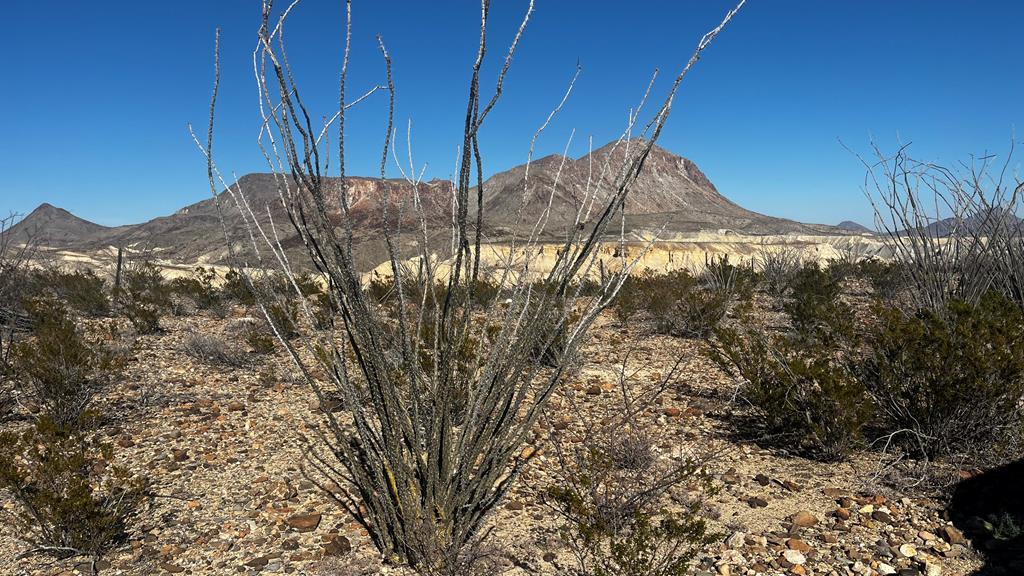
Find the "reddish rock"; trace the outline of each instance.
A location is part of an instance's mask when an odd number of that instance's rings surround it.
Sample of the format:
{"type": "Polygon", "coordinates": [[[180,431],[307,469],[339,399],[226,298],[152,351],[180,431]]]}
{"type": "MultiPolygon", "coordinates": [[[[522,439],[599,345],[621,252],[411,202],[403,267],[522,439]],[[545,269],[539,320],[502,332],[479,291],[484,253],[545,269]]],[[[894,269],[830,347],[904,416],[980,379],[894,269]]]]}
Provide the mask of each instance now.
{"type": "Polygon", "coordinates": [[[796,526],[804,528],[814,526],[819,522],[818,518],[808,511],[799,511],[790,518],[791,522],[796,526]]]}
{"type": "Polygon", "coordinates": [[[290,527],[299,532],[310,532],[314,530],[318,527],[321,520],[321,514],[317,513],[312,513],[310,514],[299,514],[291,516],[286,519],[286,522],[290,527]]]}

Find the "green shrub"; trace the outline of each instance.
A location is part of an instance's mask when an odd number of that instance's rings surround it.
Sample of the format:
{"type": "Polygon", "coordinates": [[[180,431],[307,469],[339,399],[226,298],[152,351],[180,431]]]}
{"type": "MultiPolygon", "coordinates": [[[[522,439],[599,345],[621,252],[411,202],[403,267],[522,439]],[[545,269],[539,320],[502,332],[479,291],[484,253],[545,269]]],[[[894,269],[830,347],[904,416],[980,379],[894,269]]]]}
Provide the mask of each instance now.
{"type": "Polygon", "coordinates": [[[59,429],[68,430],[81,427],[93,397],[101,385],[107,381],[115,367],[112,356],[108,351],[87,342],[58,301],[32,301],[29,308],[34,322],[33,338],[17,343],[13,352],[13,366],[18,376],[18,381],[26,393],[36,402],[59,429]]]}
{"type": "Polygon", "coordinates": [[[1022,423],[1021,401],[1024,396],[1024,314],[1018,306],[998,293],[988,293],[977,306],[953,301],[943,313],[926,310],[910,317],[892,306],[879,310],[879,320],[869,336],[869,351],[860,368],[861,378],[878,403],[886,433],[899,433],[893,437],[915,456],[935,457],[954,454],[976,454],[998,442],[1004,434],[1019,429],[1022,423]]]}
{"type": "Polygon", "coordinates": [[[625,282],[617,298],[616,313],[621,322],[625,322],[642,315],[650,321],[657,333],[691,337],[706,337],[725,316],[734,297],[738,285],[731,272],[720,274],[723,268],[719,267],[718,272],[710,275],[714,280],[702,284],[686,270],[679,270],[663,274],[654,274],[647,272],[629,277],[625,282]]]}
{"type": "Polygon", "coordinates": [[[791,284],[792,292],[782,307],[790,319],[793,330],[798,338],[805,342],[830,342],[850,338],[853,334],[853,314],[849,307],[840,301],[841,285],[840,280],[823,270],[815,261],[804,265],[796,275],[791,284]]]}
{"type": "MultiPolygon", "coordinates": [[[[682,576],[688,573],[691,562],[699,553],[718,539],[699,516],[699,505],[693,504],[678,512],[671,512],[658,506],[658,497],[648,498],[647,494],[662,494],[654,485],[657,481],[646,482],[642,479],[650,475],[650,470],[624,468],[614,454],[593,446],[572,471],[573,478],[547,490],[545,501],[566,521],[559,533],[573,552],[575,566],[569,568],[569,573],[580,576],[682,576]]],[[[702,476],[695,465],[688,465],[673,478],[678,481],[687,480],[701,482],[702,476]]]]}
{"type": "Polygon", "coordinates": [[[255,305],[256,301],[255,295],[252,291],[248,282],[241,272],[233,269],[228,271],[225,275],[224,281],[221,286],[221,291],[224,298],[245,306],[250,306],[255,305]]]}
{"type": "Polygon", "coordinates": [[[892,301],[905,289],[907,282],[903,271],[899,262],[887,262],[872,257],[858,262],[857,276],[869,280],[876,298],[886,301],[892,301]]]}
{"type": "Polygon", "coordinates": [[[115,298],[121,311],[139,333],[144,334],[154,333],[160,331],[159,318],[171,308],[171,288],[165,281],[159,269],[149,261],[139,261],[128,264],[124,269],[120,288],[115,291],[115,298]]]}
{"type": "Polygon", "coordinates": [[[712,258],[701,272],[698,278],[700,286],[718,294],[727,299],[747,300],[751,297],[754,289],[758,283],[758,275],[752,266],[737,266],[731,263],[727,254],[720,257],[712,258]]]}
{"type": "Polygon", "coordinates": [[[266,313],[277,335],[287,340],[293,339],[299,335],[298,327],[296,321],[298,317],[298,303],[293,299],[279,299],[278,301],[272,302],[266,306],[266,313]]]}
{"type": "Polygon", "coordinates": [[[217,310],[221,308],[223,303],[223,296],[221,291],[217,289],[214,283],[216,279],[216,271],[211,268],[196,267],[190,276],[174,278],[170,283],[169,290],[173,295],[190,300],[199,310],[217,310]]]}
{"type": "Polygon", "coordinates": [[[146,484],[144,480],[131,478],[126,470],[109,465],[112,455],[111,446],[100,443],[78,431],[67,431],[45,417],[21,435],[10,432],[0,433],[0,452],[6,456],[0,459],[0,489],[9,493],[18,509],[12,514],[15,532],[29,547],[27,554],[46,554],[60,558],[86,556],[95,559],[126,540],[127,529],[145,500],[146,484]]]}
{"type": "Polygon", "coordinates": [[[740,394],[756,411],[767,433],[779,439],[793,440],[799,451],[826,461],[843,459],[862,442],[862,430],[873,414],[871,402],[863,386],[831,349],[819,344],[811,345],[792,338],[779,337],[770,341],[732,329],[719,329],[717,333],[717,345],[711,353],[712,358],[724,369],[741,379],[740,394]]]}
{"type": "Polygon", "coordinates": [[[110,302],[108,298],[106,282],[91,270],[69,272],[56,269],[36,271],[34,281],[41,291],[49,292],[66,303],[73,309],[82,314],[95,317],[109,316],[111,309],[110,302]]]}

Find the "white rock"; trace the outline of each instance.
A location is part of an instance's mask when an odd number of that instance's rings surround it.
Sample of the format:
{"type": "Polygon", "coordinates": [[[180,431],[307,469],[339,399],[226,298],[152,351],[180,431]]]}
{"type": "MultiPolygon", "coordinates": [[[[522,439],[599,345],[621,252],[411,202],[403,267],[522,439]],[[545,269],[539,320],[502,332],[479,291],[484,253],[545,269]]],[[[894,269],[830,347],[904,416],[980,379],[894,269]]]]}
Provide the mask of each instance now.
{"type": "Polygon", "coordinates": [[[745,532],[735,532],[725,540],[726,546],[731,549],[738,549],[743,547],[745,543],[745,532]]]}
{"type": "Polygon", "coordinates": [[[892,566],[880,561],[877,567],[877,571],[880,575],[885,576],[891,575],[896,573],[896,569],[892,566]]]}
{"type": "Polygon", "coordinates": [[[915,546],[911,544],[907,543],[900,546],[898,550],[901,556],[908,558],[912,558],[917,554],[917,550],[915,546]]]}
{"type": "Polygon", "coordinates": [[[791,564],[796,565],[803,565],[806,561],[806,557],[800,552],[796,550],[785,550],[782,554],[785,560],[791,564]]]}

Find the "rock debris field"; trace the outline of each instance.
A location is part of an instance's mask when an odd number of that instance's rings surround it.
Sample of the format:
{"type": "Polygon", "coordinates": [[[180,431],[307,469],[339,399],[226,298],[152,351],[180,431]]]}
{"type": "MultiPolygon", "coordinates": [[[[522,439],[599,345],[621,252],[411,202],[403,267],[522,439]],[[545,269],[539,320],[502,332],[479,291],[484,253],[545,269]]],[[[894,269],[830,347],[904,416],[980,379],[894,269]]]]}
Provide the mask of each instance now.
{"type": "MultiPolygon", "coordinates": [[[[115,446],[115,461],[152,480],[157,495],[132,528],[129,542],[102,559],[96,566],[101,574],[298,574],[401,573],[400,569],[381,565],[366,532],[303,473],[304,439],[322,419],[322,409],[311,390],[293,376],[286,356],[247,354],[251,362],[242,369],[202,364],[182,351],[183,339],[195,332],[231,338],[228,327],[247,313],[239,307],[226,320],[203,315],[162,318],[163,333],[138,337],[123,375],[101,393],[97,405],[108,419],[102,431],[115,446]]],[[[695,560],[694,574],[743,574],[954,576],[973,572],[982,562],[960,532],[943,518],[943,503],[935,498],[897,491],[873,479],[879,468],[878,454],[861,454],[842,464],[822,464],[738,440],[729,418],[740,408],[732,399],[735,385],[704,353],[705,341],[633,334],[606,312],[590,335],[580,373],[552,404],[542,428],[556,427],[570,443],[584,420],[598,417],[616,401],[616,381],[625,342],[635,342],[632,365],[642,367],[636,379],[655,378],[682,356],[681,376],[640,419],[655,437],[660,458],[671,458],[692,450],[715,453],[708,467],[718,492],[708,497],[704,512],[720,540],[695,560]]],[[[557,463],[543,443],[525,449],[540,452],[491,519],[491,542],[506,552],[501,571],[508,574],[562,574],[572,561],[559,535],[560,517],[542,501],[557,463]]],[[[80,560],[54,561],[42,557],[16,558],[23,547],[7,525],[0,525],[0,574],[89,574],[92,567],[80,560]]],[[[681,501],[689,497],[681,486],[670,494],[681,501]]],[[[0,499],[4,511],[15,511],[14,502],[0,499]]]]}

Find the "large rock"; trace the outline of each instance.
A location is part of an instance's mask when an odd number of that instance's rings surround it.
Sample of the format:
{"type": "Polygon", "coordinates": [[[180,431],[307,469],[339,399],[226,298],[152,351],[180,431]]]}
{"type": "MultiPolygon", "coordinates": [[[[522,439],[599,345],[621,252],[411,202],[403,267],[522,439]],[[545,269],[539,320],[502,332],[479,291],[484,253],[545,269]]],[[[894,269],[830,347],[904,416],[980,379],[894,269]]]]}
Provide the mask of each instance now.
{"type": "Polygon", "coordinates": [[[299,514],[291,516],[286,519],[286,523],[293,529],[299,532],[310,532],[316,530],[320,523],[321,519],[321,514],[317,513],[312,513],[310,514],[299,514]]]}

